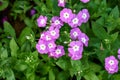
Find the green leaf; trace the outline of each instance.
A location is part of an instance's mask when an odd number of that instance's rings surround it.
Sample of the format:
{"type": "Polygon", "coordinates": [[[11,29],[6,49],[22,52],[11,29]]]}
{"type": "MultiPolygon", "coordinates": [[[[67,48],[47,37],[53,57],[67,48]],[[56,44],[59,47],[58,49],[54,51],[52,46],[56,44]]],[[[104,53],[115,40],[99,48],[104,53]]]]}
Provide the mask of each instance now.
{"type": "Polygon", "coordinates": [[[15,80],[15,77],[12,69],[6,68],[5,67],[5,72],[4,72],[6,79],[7,80],[15,80]]]}
{"type": "Polygon", "coordinates": [[[68,67],[72,66],[68,63],[71,63],[66,59],[60,58],[56,63],[61,69],[66,70],[70,68],[68,67]]]}
{"type": "Polygon", "coordinates": [[[10,42],[11,55],[13,57],[17,57],[17,52],[19,48],[15,40],[14,39],[13,37],[10,42]]]}
{"type": "Polygon", "coordinates": [[[49,80],[55,80],[55,75],[53,71],[51,69],[49,72],[49,80]]]}
{"type": "Polygon", "coordinates": [[[94,74],[96,73],[90,72],[88,73],[84,76],[85,80],[99,80],[98,77],[94,74]]]}
{"type": "Polygon", "coordinates": [[[22,60],[18,60],[16,64],[15,65],[15,69],[19,71],[23,71],[28,68],[27,64],[23,61],[22,60]]]}
{"type": "Polygon", "coordinates": [[[109,36],[103,27],[103,26],[100,25],[95,22],[92,22],[92,29],[94,33],[99,39],[103,40],[104,39],[108,39],[109,36]]]}
{"type": "Polygon", "coordinates": [[[19,44],[22,45],[25,41],[26,43],[27,37],[28,36],[29,38],[30,34],[34,33],[33,32],[32,29],[29,27],[25,27],[22,31],[19,38],[18,39],[19,44]]]}
{"type": "Polygon", "coordinates": [[[5,0],[0,1],[3,3],[0,5],[0,11],[1,11],[8,7],[9,1],[5,0]]]}
{"type": "Polygon", "coordinates": [[[33,21],[28,18],[25,18],[24,20],[25,24],[29,27],[33,27],[34,25],[34,23],[32,22],[33,21]]]}
{"type": "Polygon", "coordinates": [[[111,35],[111,42],[113,42],[117,39],[119,32],[115,32],[115,33],[111,35]]]}
{"type": "Polygon", "coordinates": [[[15,30],[14,29],[10,24],[9,22],[5,21],[4,24],[4,32],[9,34],[11,36],[15,38],[16,36],[15,30]]]}
{"type": "Polygon", "coordinates": [[[112,15],[115,19],[118,18],[119,18],[119,11],[118,6],[115,6],[114,10],[113,8],[110,14],[111,17],[112,15]]]}
{"type": "Polygon", "coordinates": [[[4,49],[2,53],[1,51],[1,59],[7,58],[8,56],[7,49],[4,49]]]}

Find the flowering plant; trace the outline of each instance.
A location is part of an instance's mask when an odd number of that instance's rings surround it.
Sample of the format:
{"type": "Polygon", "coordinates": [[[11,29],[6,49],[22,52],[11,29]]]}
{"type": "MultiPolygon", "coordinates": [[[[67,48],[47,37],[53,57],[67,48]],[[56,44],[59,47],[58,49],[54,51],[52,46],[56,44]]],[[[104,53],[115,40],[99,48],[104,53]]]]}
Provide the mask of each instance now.
{"type": "Polygon", "coordinates": [[[35,0],[13,1],[15,0],[8,1],[0,0],[0,16],[0,32],[0,80],[7,80],[120,80],[120,69],[119,65],[120,55],[120,41],[119,37],[120,23],[119,13],[120,1],[118,0],[114,0],[114,2],[106,0],[35,0]]]}

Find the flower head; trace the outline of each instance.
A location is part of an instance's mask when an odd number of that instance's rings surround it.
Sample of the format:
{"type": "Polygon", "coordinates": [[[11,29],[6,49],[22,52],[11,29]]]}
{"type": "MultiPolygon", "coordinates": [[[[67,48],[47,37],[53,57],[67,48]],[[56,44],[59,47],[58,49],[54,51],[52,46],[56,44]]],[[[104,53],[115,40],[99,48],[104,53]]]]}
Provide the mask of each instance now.
{"type": "Polygon", "coordinates": [[[46,44],[46,42],[40,39],[36,45],[36,47],[37,51],[41,54],[47,54],[48,52],[46,44]]]}
{"type": "Polygon", "coordinates": [[[72,30],[71,28],[70,35],[71,39],[75,40],[78,39],[78,38],[82,32],[81,32],[79,28],[73,28],[72,30]]]}
{"type": "Polygon", "coordinates": [[[120,56],[120,49],[118,49],[118,53],[120,56]]]}
{"type": "Polygon", "coordinates": [[[91,0],[80,0],[81,2],[86,3],[90,1],[91,0]]]}
{"type": "Polygon", "coordinates": [[[49,41],[45,43],[48,43],[46,44],[48,48],[48,52],[51,52],[55,50],[56,46],[55,42],[53,41],[49,41]]]}
{"type": "Polygon", "coordinates": [[[61,27],[62,25],[63,27],[63,22],[61,21],[59,17],[55,16],[53,17],[52,17],[51,21],[52,21],[51,25],[52,27],[60,29],[61,27]]]}
{"type": "Polygon", "coordinates": [[[68,56],[72,58],[70,59],[77,60],[82,58],[83,46],[82,42],[78,41],[73,41],[69,44],[70,48],[68,48],[68,52],[69,52],[68,56]]]}
{"type": "Polygon", "coordinates": [[[85,33],[81,33],[79,37],[78,38],[87,48],[89,39],[88,37],[85,33]]]}
{"type": "Polygon", "coordinates": [[[83,10],[79,12],[78,15],[80,19],[83,23],[86,23],[88,21],[90,16],[88,10],[86,9],[81,9],[83,10]]]}
{"type": "Polygon", "coordinates": [[[33,16],[36,12],[36,10],[35,9],[31,9],[30,11],[30,15],[33,16]]]}
{"type": "Polygon", "coordinates": [[[65,7],[65,2],[66,4],[65,0],[58,0],[58,6],[61,7],[65,7]]]}
{"type": "Polygon", "coordinates": [[[41,16],[43,15],[39,16],[39,18],[37,20],[38,27],[45,27],[47,22],[47,17],[45,16],[41,16]]]}
{"type": "Polygon", "coordinates": [[[117,72],[118,72],[118,61],[114,56],[110,56],[106,58],[105,59],[105,69],[109,72],[107,73],[113,74],[117,72]]]}
{"type": "Polygon", "coordinates": [[[59,38],[59,29],[55,28],[56,29],[49,29],[48,33],[51,37],[51,38],[55,40],[59,38]]]}
{"type": "Polygon", "coordinates": [[[58,45],[54,51],[49,53],[48,53],[50,57],[57,58],[61,57],[61,56],[65,55],[64,47],[59,45],[58,45]]]}
{"type": "Polygon", "coordinates": [[[74,28],[81,25],[82,23],[79,17],[80,16],[78,16],[75,14],[73,14],[73,18],[71,20],[68,24],[73,28],[74,28]]]}
{"type": "Polygon", "coordinates": [[[61,11],[60,12],[60,18],[63,22],[68,23],[72,20],[73,16],[72,10],[67,8],[65,8],[61,11]]]}

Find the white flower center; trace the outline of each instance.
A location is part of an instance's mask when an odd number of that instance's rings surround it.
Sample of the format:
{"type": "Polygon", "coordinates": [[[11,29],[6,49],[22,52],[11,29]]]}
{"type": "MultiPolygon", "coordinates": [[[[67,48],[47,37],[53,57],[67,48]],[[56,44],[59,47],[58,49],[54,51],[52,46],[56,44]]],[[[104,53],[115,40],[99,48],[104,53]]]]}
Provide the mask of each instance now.
{"type": "Polygon", "coordinates": [[[54,30],[49,33],[53,36],[57,35],[56,34],[56,32],[54,30]]]}
{"type": "Polygon", "coordinates": [[[59,22],[61,21],[57,20],[55,21],[55,25],[57,25],[61,23],[59,22]]]}
{"type": "Polygon", "coordinates": [[[74,47],[73,45],[73,50],[75,51],[79,51],[79,46],[75,45],[74,47]]]}
{"type": "Polygon", "coordinates": [[[60,0],[60,3],[64,3],[64,0],[60,0]]]}
{"type": "Polygon", "coordinates": [[[54,52],[57,54],[61,54],[61,50],[59,49],[58,49],[54,52]]]}
{"type": "Polygon", "coordinates": [[[83,20],[84,19],[88,18],[87,17],[87,16],[84,12],[82,15],[83,20]]]}
{"type": "Polygon", "coordinates": [[[41,34],[41,38],[43,38],[44,34],[41,34]]]}
{"type": "Polygon", "coordinates": [[[46,41],[51,40],[50,36],[46,35],[46,40],[48,40],[46,41]]]}
{"type": "Polygon", "coordinates": [[[49,48],[52,48],[53,46],[52,42],[51,44],[50,42],[48,45],[49,48]]]}
{"type": "Polygon", "coordinates": [[[85,38],[81,38],[81,40],[84,44],[86,41],[86,39],[85,38]]]}
{"type": "Polygon", "coordinates": [[[77,32],[73,32],[74,37],[78,36],[78,33],[77,32]]]}
{"type": "Polygon", "coordinates": [[[74,18],[72,21],[73,24],[78,24],[78,18],[74,18]]]}
{"type": "Polygon", "coordinates": [[[64,13],[63,17],[66,19],[69,18],[69,14],[67,13],[68,12],[64,13]]]}
{"type": "Polygon", "coordinates": [[[111,65],[114,65],[114,61],[112,60],[111,59],[108,63],[111,65]]]}
{"type": "Polygon", "coordinates": [[[45,20],[43,19],[41,19],[40,23],[43,24],[45,23],[45,20]]]}
{"type": "Polygon", "coordinates": [[[40,47],[41,50],[45,50],[46,46],[43,44],[41,44],[40,47]]]}

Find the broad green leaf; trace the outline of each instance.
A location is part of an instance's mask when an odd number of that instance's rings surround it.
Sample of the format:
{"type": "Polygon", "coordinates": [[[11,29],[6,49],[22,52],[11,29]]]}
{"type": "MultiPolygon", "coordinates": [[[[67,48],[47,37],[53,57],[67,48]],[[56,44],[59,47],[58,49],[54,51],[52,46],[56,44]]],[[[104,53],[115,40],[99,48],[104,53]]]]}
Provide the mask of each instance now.
{"type": "Polygon", "coordinates": [[[112,80],[119,80],[120,78],[120,74],[115,74],[117,75],[113,75],[112,80]]]}
{"type": "Polygon", "coordinates": [[[0,11],[1,11],[8,7],[9,1],[7,0],[3,0],[1,1],[2,3],[0,6],[0,11]]]}
{"type": "Polygon", "coordinates": [[[110,14],[111,17],[112,15],[115,19],[118,18],[119,18],[119,11],[118,6],[115,6],[114,10],[113,8],[110,14]]]}
{"type": "Polygon", "coordinates": [[[117,39],[119,32],[115,32],[115,33],[111,35],[111,42],[113,42],[117,39]]]}
{"type": "Polygon", "coordinates": [[[31,28],[27,27],[25,27],[22,31],[19,38],[18,39],[19,44],[22,45],[25,41],[26,43],[27,37],[27,36],[31,36],[29,35],[33,33],[33,32],[31,28]]]}
{"type": "Polygon", "coordinates": [[[8,56],[8,54],[7,49],[4,49],[2,53],[1,51],[1,59],[7,58],[8,56]]]}
{"type": "Polygon", "coordinates": [[[4,24],[4,32],[10,35],[7,36],[11,35],[9,36],[11,36],[15,38],[16,36],[15,30],[14,29],[9,22],[5,21],[4,24]]]}
{"type": "Polygon", "coordinates": [[[56,77],[56,80],[69,80],[68,77],[69,77],[69,73],[67,72],[62,71],[58,73],[56,77]]]}
{"type": "Polygon", "coordinates": [[[4,72],[6,79],[7,80],[15,80],[15,77],[12,69],[8,68],[6,68],[5,70],[5,74],[4,72]]]}
{"type": "Polygon", "coordinates": [[[17,57],[17,52],[19,48],[15,40],[14,39],[13,37],[10,42],[11,55],[13,57],[17,57]]]}
{"type": "Polygon", "coordinates": [[[95,63],[91,62],[89,62],[90,68],[91,70],[95,72],[99,72],[102,68],[101,66],[95,63]]]}
{"type": "Polygon", "coordinates": [[[32,22],[33,21],[28,18],[25,18],[24,20],[25,24],[29,27],[33,27],[34,25],[34,23],[32,22]]]}
{"type": "MultiPolygon", "coordinates": [[[[71,67],[70,72],[70,74],[71,76],[76,75],[82,71],[82,64],[80,60],[71,60],[72,69],[71,67]]],[[[78,74],[78,76],[79,76],[79,75],[78,74]]]]}
{"type": "Polygon", "coordinates": [[[99,80],[98,77],[94,74],[96,73],[90,72],[88,73],[84,76],[85,80],[99,80]]]}
{"type": "Polygon", "coordinates": [[[50,69],[49,74],[49,80],[55,80],[55,75],[52,69],[51,71],[50,69]]]}
{"type": "Polygon", "coordinates": [[[103,27],[103,26],[100,25],[95,22],[92,22],[92,29],[94,33],[99,39],[103,40],[104,39],[108,39],[109,37],[109,36],[103,27]]]}
{"type": "Polygon", "coordinates": [[[23,61],[22,60],[18,60],[16,64],[15,65],[15,69],[19,71],[23,71],[28,68],[27,64],[23,61]]]}
{"type": "Polygon", "coordinates": [[[61,69],[66,70],[72,65],[68,64],[71,63],[66,59],[60,58],[62,59],[59,59],[56,63],[61,69]]]}

